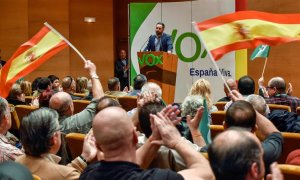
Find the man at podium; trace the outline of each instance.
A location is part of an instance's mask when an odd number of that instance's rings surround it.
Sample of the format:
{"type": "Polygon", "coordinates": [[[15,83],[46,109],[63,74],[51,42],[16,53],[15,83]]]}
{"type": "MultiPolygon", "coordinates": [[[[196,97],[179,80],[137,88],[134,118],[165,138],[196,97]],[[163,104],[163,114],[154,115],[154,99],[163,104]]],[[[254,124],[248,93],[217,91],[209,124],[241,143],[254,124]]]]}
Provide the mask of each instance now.
{"type": "Polygon", "coordinates": [[[144,51],[162,51],[166,52],[171,53],[173,49],[172,40],[171,36],[163,32],[165,27],[164,23],[160,22],[159,21],[156,25],[156,31],[155,29],[156,34],[155,35],[151,35],[148,40],[148,43],[144,51]]]}

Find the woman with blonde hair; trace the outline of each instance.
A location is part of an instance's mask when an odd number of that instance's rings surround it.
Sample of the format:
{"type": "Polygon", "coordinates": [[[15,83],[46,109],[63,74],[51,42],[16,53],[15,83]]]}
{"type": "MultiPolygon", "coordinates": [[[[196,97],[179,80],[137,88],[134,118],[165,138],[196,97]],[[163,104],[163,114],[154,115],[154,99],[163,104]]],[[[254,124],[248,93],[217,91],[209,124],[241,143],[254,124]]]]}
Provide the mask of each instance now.
{"type": "Polygon", "coordinates": [[[22,81],[20,85],[21,89],[25,96],[32,96],[32,83],[28,81],[22,81]]]}
{"type": "Polygon", "coordinates": [[[211,97],[211,87],[209,81],[208,81],[204,79],[200,78],[193,84],[190,90],[189,95],[199,95],[205,98],[207,103],[208,110],[211,112],[213,112],[218,111],[217,107],[213,105],[213,103],[211,97]]]}
{"type": "Polygon", "coordinates": [[[89,78],[83,77],[77,77],[76,82],[76,93],[80,93],[88,95],[89,94],[89,90],[87,89],[88,79],[89,78]]]}

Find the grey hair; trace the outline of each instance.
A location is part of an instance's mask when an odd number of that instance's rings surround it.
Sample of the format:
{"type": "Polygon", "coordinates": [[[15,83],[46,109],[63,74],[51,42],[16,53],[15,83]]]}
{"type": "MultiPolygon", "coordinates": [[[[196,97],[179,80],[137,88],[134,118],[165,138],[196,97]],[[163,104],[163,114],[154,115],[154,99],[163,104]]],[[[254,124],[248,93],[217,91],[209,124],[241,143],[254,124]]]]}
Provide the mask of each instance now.
{"type": "Polygon", "coordinates": [[[149,92],[153,92],[155,94],[160,98],[162,97],[162,91],[161,87],[157,84],[152,82],[147,82],[146,85],[145,83],[141,89],[141,94],[142,94],[149,91],[149,92]]]}
{"type": "Polygon", "coordinates": [[[203,106],[203,100],[204,100],[202,96],[198,95],[190,95],[186,97],[183,102],[181,106],[181,115],[184,116],[190,115],[190,116],[194,117],[196,113],[198,108],[201,106],[203,106]]]}
{"type": "Polygon", "coordinates": [[[8,104],[6,100],[7,99],[5,99],[1,97],[0,98],[0,122],[1,124],[2,120],[7,113],[7,107],[8,109],[7,104],[8,104]]]}
{"type": "Polygon", "coordinates": [[[251,95],[250,95],[246,97],[246,101],[247,101],[252,104],[253,108],[257,111],[264,116],[266,116],[270,111],[268,105],[266,103],[265,99],[262,97],[258,95],[254,94],[253,94],[251,95]]]}

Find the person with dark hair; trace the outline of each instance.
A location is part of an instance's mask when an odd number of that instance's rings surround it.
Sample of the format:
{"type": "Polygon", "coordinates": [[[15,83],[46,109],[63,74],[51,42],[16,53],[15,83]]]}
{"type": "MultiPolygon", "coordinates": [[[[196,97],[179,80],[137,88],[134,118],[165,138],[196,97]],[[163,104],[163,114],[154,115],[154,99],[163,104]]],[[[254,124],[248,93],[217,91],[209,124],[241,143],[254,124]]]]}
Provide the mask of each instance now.
{"type": "Polygon", "coordinates": [[[10,108],[7,101],[4,98],[0,97],[0,163],[7,161],[13,161],[19,156],[23,154],[23,152],[12,144],[6,135],[7,135],[8,131],[11,127],[11,117],[10,108]]]}
{"type": "Polygon", "coordinates": [[[39,107],[49,107],[49,103],[51,96],[52,98],[53,92],[53,90],[52,92],[49,88],[48,90],[46,90],[41,93],[40,94],[38,99],[39,105],[39,107]]]}
{"type": "MultiPolygon", "coordinates": [[[[244,99],[245,98],[250,95],[253,94],[254,94],[255,90],[255,83],[253,79],[249,76],[246,75],[246,76],[241,77],[238,81],[238,89],[239,93],[243,95],[244,99]]],[[[224,110],[226,111],[229,107],[231,105],[232,101],[230,101],[225,105],[224,110]]]]}
{"type": "MultiPolygon", "coordinates": [[[[241,180],[256,179],[263,179],[265,172],[263,156],[264,151],[258,138],[253,134],[242,129],[229,129],[217,136],[209,147],[208,151],[209,161],[214,173],[217,180],[228,180],[237,179],[241,180]]],[[[272,167],[273,176],[275,174],[277,179],[284,179],[276,163],[272,167]]]]}
{"type": "Polygon", "coordinates": [[[141,92],[141,89],[146,82],[147,84],[147,80],[146,76],[145,76],[142,74],[138,74],[134,79],[133,86],[133,90],[126,95],[131,96],[137,96],[137,94],[141,92]]]}
{"type": "Polygon", "coordinates": [[[145,47],[144,51],[164,51],[170,53],[172,53],[173,47],[173,45],[171,36],[165,33],[164,32],[165,27],[164,23],[160,22],[159,21],[156,25],[156,31],[155,29],[156,34],[149,37],[147,46],[145,47]]]}
{"type": "Polygon", "coordinates": [[[38,77],[34,79],[32,83],[32,92],[34,92],[38,90],[38,84],[40,80],[41,78],[42,80],[42,77],[38,77]]]}
{"type": "Polygon", "coordinates": [[[37,175],[43,179],[78,179],[79,175],[87,165],[87,162],[91,161],[96,157],[97,151],[95,143],[91,133],[87,134],[84,141],[82,154],[78,157],[74,159],[71,163],[66,166],[57,164],[61,158],[55,155],[60,148],[61,144],[61,137],[60,126],[58,122],[58,115],[56,111],[48,108],[41,108],[32,112],[27,116],[23,118],[20,129],[21,139],[26,154],[17,158],[16,162],[20,163],[26,166],[32,173],[37,175]]]}
{"type": "Polygon", "coordinates": [[[123,49],[122,48],[119,52],[119,57],[115,63],[115,74],[118,79],[119,77],[120,82],[121,90],[124,90],[125,87],[129,87],[129,66],[126,51],[123,49]]]}
{"type": "Polygon", "coordinates": [[[49,107],[56,110],[59,115],[59,122],[62,127],[62,132],[67,134],[73,132],[87,134],[90,129],[92,125],[92,120],[95,114],[97,105],[98,103],[98,99],[104,96],[103,88],[96,73],[96,65],[89,60],[85,63],[85,67],[88,71],[91,77],[92,81],[92,88],[93,98],[94,98],[86,108],[77,114],[73,114],[74,110],[74,105],[71,97],[68,93],[64,92],[60,92],[56,93],[50,98],[49,107]]]}
{"type": "Polygon", "coordinates": [[[285,80],[281,77],[274,77],[268,82],[268,86],[266,88],[266,92],[267,90],[268,97],[265,97],[266,103],[269,104],[273,104],[286,105],[291,107],[292,112],[296,113],[296,110],[299,105],[300,107],[300,99],[297,97],[291,96],[291,92],[287,92],[286,89],[286,84],[285,80]]]}
{"type": "Polygon", "coordinates": [[[109,79],[107,85],[108,83],[108,91],[105,92],[106,95],[109,95],[119,97],[124,96],[128,93],[121,91],[119,90],[121,90],[120,87],[120,82],[119,78],[115,77],[109,79]]]}
{"type": "Polygon", "coordinates": [[[194,179],[198,178],[207,179],[214,179],[212,171],[207,160],[190,146],[185,140],[181,138],[180,134],[174,126],[171,120],[160,113],[151,116],[151,120],[153,129],[151,136],[143,146],[136,150],[137,136],[134,125],[132,123],[124,110],[118,107],[108,107],[99,112],[95,117],[93,121],[93,128],[94,134],[98,148],[102,150],[104,155],[104,159],[94,164],[89,165],[80,177],[81,180],[88,179],[108,179],[112,180],[116,179],[120,180],[125,179],[168,179],[172,180],[181,179],[194,179]],[[142,170],[142,164],[147,163],[152,159],[160,146],[156,142],[161,138],[162,143],[166,146],[176,150],[181,155],[188,166],[187,169],[177,172],[165,169],[158,169],[158,168],[142,170]]]}
{"type": "Polygon", "coordinates": [[[61,91],[60,90],[60,86],[59,77],[58,77],[54,75],[49,75],[48,77],[51,82],[52,86],[52,89],[54,93],[61,91]]]}
{"type": "Polygon", "coordinates": [[[105,96],[101,98],[100,98],[98,103],[97,106],[96,110],[96,114],[100,111],[108,107],[121,107],[121,106],[118,100],[116,99],[105,96]]]}

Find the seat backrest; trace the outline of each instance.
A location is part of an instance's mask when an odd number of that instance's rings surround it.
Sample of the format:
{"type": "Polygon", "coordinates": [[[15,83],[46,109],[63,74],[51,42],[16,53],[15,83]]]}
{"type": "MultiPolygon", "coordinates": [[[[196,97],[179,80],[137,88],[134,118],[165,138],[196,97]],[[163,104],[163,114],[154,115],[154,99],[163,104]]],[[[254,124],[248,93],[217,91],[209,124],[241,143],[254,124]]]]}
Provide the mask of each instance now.
{"type": "Polygon", "coordinates": [[[224,111],[225,106],[227,102],[218,102],[216,103],[215,104],[215,105],[219,111],[224,111]]]}
{"type": "Polygon", "coordinates": [[[74,93],[73,95],[80,97],[86,97],[86,94],[84,93],[74,93]]]}
{"type": "Polygon", "coordinates": [[[80,112],[86,108],[89,103],[90,105],[90,101],[86,100],[73,100],[74,107],[74,111],[73,114],[76,114],[80,112]]]}
{"type": "Polygon", "coordinates": [[[20,122],[19,118],[15,109],[15,106],[11,104],[9,104],[11,114],[11,118],[12,122],[11,129],[19,130],[20,126],[20,122]]]}
{"type": "Polygon", "coordinates": [[[38,176],[34,174],[32,174],[33,180],[40,180],[42,179],[38,176]]]}
{"type": "Polygon", "coordinates": [[[299,117],[300,114],[300,107],[297,107],[296,112],[299,117]]]}
{"type": "Polygon", "coordinates": [[[79,156],[80,154],[81,156],[83,146],[84,138],[85,138],[85,134],[77,133],[71,133],[67,134],[65,138],[66,140],[67,146],[68,146],[71,153],[73,159],[79,156]]]}
{"type": "Polygon", "coordinates": [[[284,164],[289,153],[293,151],[293,150],[300,149],[300,133],[294,133],[282,132],[282,135],[284,139],[283,149],[282,154],[277,163],[284,164]]]}
{"type": "Polygon", "coordinates": [[[211,134],[211,138],[212,140],[220,133],[224,131],[224,129],[223,125],[211,125],[209,126],[210,128],[211,134]]]}
{"type": "Polygon", "coordinates": [[[17,105],[16,107],[15,105],[15,110],[18,116],[20,123],[22,122],[23,117],[27,116],[29,113],[39,108],[37,106],[21,105],[17,105]]]}
{"type": "Polygon", "coordinates": [[[291,112],[291,110],[290,106],[283,105],[273,104],[268,104],[270,111],[277,110],[275,109],[281,110],[285,110],[289,112],[291,112]]]}
{"type": "Polygon", "coordinates": [[[124,96],[122,97],[118,97],[118,100],[124,110],[125,109],[127,111],[131,110],[132,109],[137,107],[137,97],[133,96],[124,96]]]}
{"type": "Polygon", "coordinates": [[[289,180],[299,180],[300,178],[300,166],[293,165],[283,164],[279,164],[279,167],[284,177],[284,179],[289,180]]]}
{"type": "Polygon", "coordinates": [[[224,111],[215,111],[217,112],[212,112],[211,114],[212,124],[215,125],[223,125],[223,122],[225,119],[226,112],[224,111]]]}

